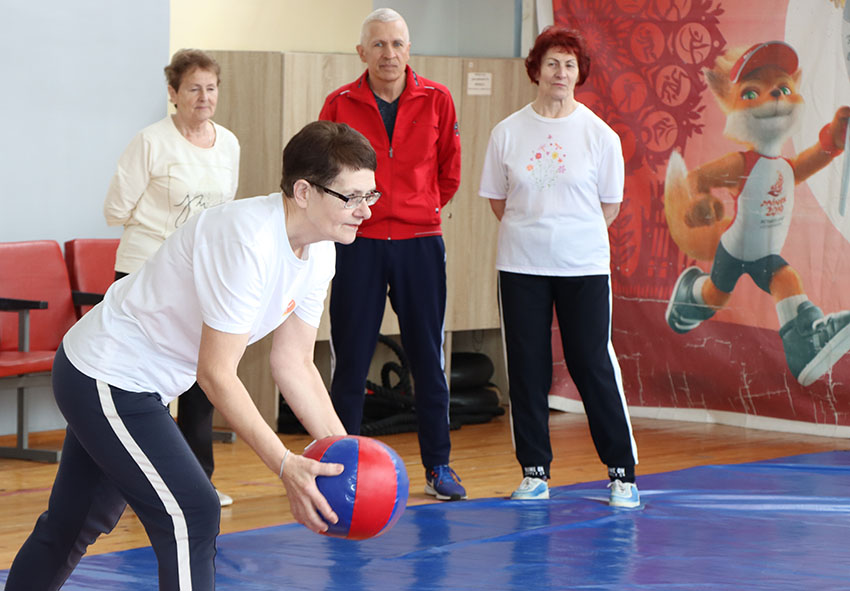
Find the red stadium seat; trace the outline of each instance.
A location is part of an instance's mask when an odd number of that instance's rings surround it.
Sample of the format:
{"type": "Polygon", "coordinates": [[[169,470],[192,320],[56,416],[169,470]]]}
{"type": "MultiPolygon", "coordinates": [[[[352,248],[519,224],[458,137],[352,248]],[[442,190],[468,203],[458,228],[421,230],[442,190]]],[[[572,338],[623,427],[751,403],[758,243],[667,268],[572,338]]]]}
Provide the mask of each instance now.
{"type": "MultiPolygon", "coordinates": [[[[74,239],[65,242],[65,258],[72,290],[91,293],[104,294],[114,280],[116,252],[120,239],[74,239]]],[[[80,317],[92,307],[90,305],[77,306],[77,317],[80,317]]]]}
{"type": "Polygon", "coordinates": [[[75,305],[66,267],[58,242],[43,240],[36,241],[0,243],[0,390],[13,389],[17,390],[17,443],[16,447],[0,446],[0,457],[4,457],[51,462],[57,462],[61,453],[57,450],[29,449],[27,411],[24,397],[27,389],[34,387],[50,387],[50,375],[54,355],[65,333],[76,321],[75,305]]]}

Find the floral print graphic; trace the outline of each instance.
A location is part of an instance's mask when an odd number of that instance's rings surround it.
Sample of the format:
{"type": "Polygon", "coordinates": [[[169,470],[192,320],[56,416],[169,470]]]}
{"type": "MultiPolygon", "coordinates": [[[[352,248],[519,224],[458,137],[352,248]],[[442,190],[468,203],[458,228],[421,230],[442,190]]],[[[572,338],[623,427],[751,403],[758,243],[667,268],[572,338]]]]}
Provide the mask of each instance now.
{"type": "Polygon", "coordinates": [[[563,163],[563,149],[557,142],[552,139],[552,135],[548,135],[547,141],[534,150],[529,159],[526,169],[538,190],[546,190],[554,185],[558,175],[565,173],[565,167],[563,163]]]}

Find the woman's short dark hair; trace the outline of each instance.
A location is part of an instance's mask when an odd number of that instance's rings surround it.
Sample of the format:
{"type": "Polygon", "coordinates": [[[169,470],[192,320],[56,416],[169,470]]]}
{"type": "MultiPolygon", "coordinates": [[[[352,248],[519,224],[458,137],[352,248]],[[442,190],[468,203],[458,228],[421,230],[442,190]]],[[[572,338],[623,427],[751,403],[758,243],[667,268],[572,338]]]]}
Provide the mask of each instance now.
{"type": "Polygon", "coordinates": [[[181,49],[174,54],[170,64],[164,68],[165,75],[168,85],[177,91],[184,75],[195,69],[205,70],[214,73],[217,78],[217,82],[220,83],[220,67],[216,60],[201,50],[195,49],[181,49]]]}
{"type": "Polygon", "coordinates": [[[554,26],[549,26],[544,29],[537,38],[525,61],[527,72],[529,77],[533,83],[538,84],[542,59],[548,50],[555,48],[561,48],[575,56],[578,62],[579,70],[579,75],[575,86],[580,86],[585,82],[590,70],[590,59],[583,36],[577,30],[554,26]]]}
{"type": "Polygon", "coordinates": [[[367,169],[374,171],[377,166],[376,154],[370,143],[363,135],[346,124],[327,121],[317,121],[308,124],[291,138],[284,149],[283,155],[281,189],[286,196],[293,197],[293,184],[300,179],[327,186],[341,173],[344,168],[355,170],[367,169]]]}

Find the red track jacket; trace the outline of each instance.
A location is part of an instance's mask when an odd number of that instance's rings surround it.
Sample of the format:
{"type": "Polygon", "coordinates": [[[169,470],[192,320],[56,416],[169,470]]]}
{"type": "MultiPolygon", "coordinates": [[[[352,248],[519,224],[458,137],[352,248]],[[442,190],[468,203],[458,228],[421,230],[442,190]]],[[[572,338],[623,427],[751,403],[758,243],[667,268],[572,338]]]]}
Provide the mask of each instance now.
{"type": "Polygon", "coordinates": [[[368,84],[366,71],[355,81],[340,88],[328,95],[318,119],[346,123],[364,134],[370,141],[377,154],[376,184],[382,196],[372,208],[372,217],[361,224],[358,236],[375,239],[404,239],[441,234],[441,209],[454,195],[460,185],[460,141],[454,104],[447,87],[419,76],[408,66],[406,70],[406,86],[400,97],[391,144],[373,94],[368,84]]]}

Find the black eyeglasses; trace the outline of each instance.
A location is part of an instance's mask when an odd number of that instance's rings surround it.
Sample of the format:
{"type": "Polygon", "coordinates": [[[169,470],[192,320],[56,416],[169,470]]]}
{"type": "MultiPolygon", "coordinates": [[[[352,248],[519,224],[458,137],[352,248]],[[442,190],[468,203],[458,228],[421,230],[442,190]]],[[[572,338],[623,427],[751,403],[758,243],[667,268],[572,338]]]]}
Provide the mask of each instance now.
{"type": "Polygon", "coordinates": [[[363,195],[349,195],[347,196],[312,181],[307,181],[316,187],[333,196],[336,197],[344,202],[344,208],[349,209],[357,208],[360,204],[365,202],[367,206],[371,206],[375,204],[380,197],[381,193],[373,190],[363,195]]]}

